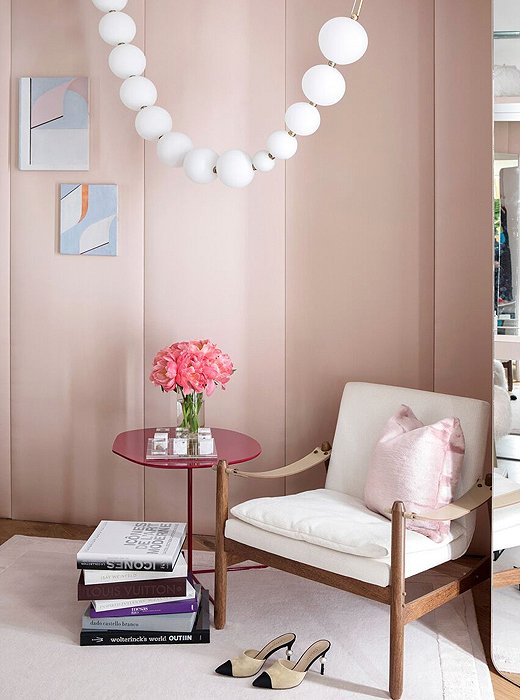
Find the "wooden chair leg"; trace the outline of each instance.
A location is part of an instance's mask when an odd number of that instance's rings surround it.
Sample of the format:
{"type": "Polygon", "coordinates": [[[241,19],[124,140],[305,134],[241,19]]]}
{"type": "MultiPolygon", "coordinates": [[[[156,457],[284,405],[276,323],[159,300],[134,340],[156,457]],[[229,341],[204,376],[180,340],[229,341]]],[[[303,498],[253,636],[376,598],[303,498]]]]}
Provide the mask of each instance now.
{"type": "Polygon", "coordinates": [[[227,567],[228,563],[224,540],[225,526],[228,516],[228,487],[229,477],[227,471],[227,463],[221,459],[217,466],[216,514],[215,560],[215,577],[214,582],[215,588],[214,611],[214,622],[216,630],[224,628],[226,619],[227,585],[227,567]]]}
{"type": "Polygon", "coordinates": [[[392,700],[400,700],[403,690],[404,650],[404,621],[405,587],[404,562],[405,554],[405,531],[404,504],[400,502],[395,502],[392,509],[392,534],[391,557],[391,583],[390,624],[390,657],[389,680],[389,690],[392,700]]]}

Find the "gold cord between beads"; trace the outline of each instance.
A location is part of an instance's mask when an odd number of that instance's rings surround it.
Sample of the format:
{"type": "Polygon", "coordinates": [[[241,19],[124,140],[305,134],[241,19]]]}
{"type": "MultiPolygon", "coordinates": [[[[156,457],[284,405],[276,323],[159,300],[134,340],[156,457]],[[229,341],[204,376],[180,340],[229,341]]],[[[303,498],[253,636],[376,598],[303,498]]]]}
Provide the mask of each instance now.
{"type": "Polygon", "coordinates": [[[354,2],[351,13],[351,17],[354,21],[358,21],[361,11],[364,0],[354,0],[354,2]]]}

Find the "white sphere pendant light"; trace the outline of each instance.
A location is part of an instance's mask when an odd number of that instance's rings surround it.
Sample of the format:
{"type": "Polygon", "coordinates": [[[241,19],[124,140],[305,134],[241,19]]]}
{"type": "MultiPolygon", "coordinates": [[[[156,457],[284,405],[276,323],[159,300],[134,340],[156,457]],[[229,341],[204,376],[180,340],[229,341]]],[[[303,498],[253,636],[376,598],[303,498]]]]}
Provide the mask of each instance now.
{"type": "Polygon", "coordinates": [[[137,111],[144,107],[154,105],[158,97],[156,88],[153,82],[144,76],[137,75],[128,78],[121,84],[120,91],[120,98],[123,104],[128,108],[132,110],[137,111]]]}
{"type": "Polygon", "coordinates": [[[363,26],[351,18],[343,17],[336,17],[325,23],[319,33],[319,46],[322,53],[328,60],[340,65],[345,65],[350,64],[360,59],[365,53],[368,47],[368,36],[363,26]]]}
{"type": "Polygon", "coordinates": [[[298,102],[290,106],[287,111],[285,117],[285,122],[288,130],[300,136],[312,135],[319,128],[321,119],[319,111],[316,107],[307,102],[298,102]]]}
{"type": "Polygon", "coordinates": [[[113,48],[109,56],[109,66],[112,72],[118,77],[122,79],[126,79],[132,76],[139,76],[144,72],[146,65],[146,58],[141,49],[134,45],[130,44],[122,44],[113,48]]]}
{"type": "Polygon", "coordinates": [[[252,160],[248,154],[241,150],[236,149],[224,152],[218,159],[216,165],[217,174],[221,182],[230,187],[241,188],[247,186],[253,180],[254,174],[252,160]]]}
{"type": "Polygon", "coordinates": [[[119,11],[123,10],[126,6],[128,0],[92,0],[95,7],[99,10],[106,13],[114,11],[119,11]]]}
{"type": "Polygon", "coordinates": [[[302,90],[310,102],[321,106],[330,106],[335,104],[341,100],[345,93],[346,85],[343,75],[335,68],[329,65],[320,64],[310,68],[304,75],[302,81],[302,90]]]}
{"type": "Polygon", "coordinates": [[[285,129],[275,131],[267,138],[266,146],[252,157],[240,149],[231,149],[220,155],[211,148],[195,148],[190,136],[174,130],[172,118],[167,110],[155,104],[158,96],[154,83],[142,75],[146,67],[146,58],[141,49],[131,43],[137,30],[134,20],[122,10],[127,6],[127,0],[92,0],[95,7],[105,13],[99,23],[99,32],[102,39],[113,47],[109,56],[109,69],[123,81],[120,90],[121,101],[129,109],[137,112],[135,119],[135,129],[144,140],[157,141],[157,155],[161,162],[172,167],[182,167],[188,178],[199,184],[206,184],[218,179],[228,187],[243,188],[253,181],[255,172],[270,172],[274,167],[277,159],[285,161],[293,157],[298,149],[297,137],[313,135],[320,128],[321,116],[318,107],[335,106],[343,97],[346,90],[345,78],[335,66],[352,64],[364,55],[368,46],[368,35],[358,20],[364,0],[355,0],[350,17],[335,17],[326,22],[319,31],[318,44],[327,63],[313,66],[306,71],[302,80],[302,90],[308,101],[295,102],[287,108],[285,116],[285,129]]]}
{"type": "Polygon", "coordinates": [[[210,148],[197,148],[188,152],[184,158],[183,167],[186,174],[193,182],[200,184],[208,184],[217,178],[216,169],[216,165],[218,158],[218,154],[210,148]]]}
{"type": "Polygon", "coordinates": [[[141,109],[138,113],[135,120],[135,127],[138,133],[143,139],[155,141],[167,133],[172,130],[172,118],[167,110],[159,106],[154,105],[141,109]]]}
{"type": "Polygon", "coordinates": [[[252,160],[254,168],[258,171],[263,172],[270,172],[274,168],[275,164],[275,157],[271,155],[266,151],[260,151],[255,154],[252,160]]]}
{"type": "Polygon", "coordinates": [[[193,149],[193,142],[185,133],[171,132],[165,134],[158,140],[157,147],[157,155],[162,162],[172,167],[182,167],[185,157],[189,151],[193,149]]]}
{"type": "Polygon", "coordinates": [[[103,16],[99,23],[99,33],[102,39],[107,43],[113,46],[130,43],[132,42],[136,34],[136,25],[133,18],[123,12],[113,11],[103,16]]]}
{"type": "Polygon", "coordinates": [[[296,154],[298,143],[295,137],[290,135],[287,131],[279,130],[272,133],[267,140],[267,151],[276,158],[283,160],[289,159],[296,154]]]}

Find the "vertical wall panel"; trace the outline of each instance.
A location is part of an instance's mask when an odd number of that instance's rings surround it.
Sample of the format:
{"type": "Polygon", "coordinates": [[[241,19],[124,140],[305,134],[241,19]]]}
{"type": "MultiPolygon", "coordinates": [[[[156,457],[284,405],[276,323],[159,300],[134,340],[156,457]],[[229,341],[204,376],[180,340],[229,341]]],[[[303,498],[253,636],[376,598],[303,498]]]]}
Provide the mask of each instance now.
{"type": "MultiPolygon", "coordinates": [[[[207,424],[249,432],[263,444],[264,454],[251,468],[278,466],[284,461],[285,400],[284,295],[285,236],[284,225],[284,165],[279,162],[271,174],[256,173],[254,184],[243,190],[229,189],[217,181],[205,186],[194,184],[179,170],[162,165],[156,157],[154,144],[147,147],[145,176],[146,208],[146,239],[145,272],[146,283],[145,370],[148,375],[155,350],[177,340],[209,336],[234,359],[237,371],[225,392],[217,391],[207,402],[207,424]]],[[[216,0],[200,0],[189,2],[161,0],[147,5],[147,75],[158,85],[159,103],[173,113],[174,129],[190,134],[196,146],[209,146],[221,153],[230,148],[240,148],[252,154],[263,147],[269,132],[284,125],[284,3],[277,0],[233,0],[223,3],[216,0]]],[[[146,470],[146,518],[183,518],[185,503],[185,474],[146,470]]],[[[214,471],[206,470],[195,473],[195,529],[204,532],[214,531],[214,471]]],[[[168,420],[170,399],[156,387],[146,383],[146,423],[157,426],[168,420]]],[[[244,481],[232,482],[231,500],[237,502],[252,496],[280,492],[283,483],[251,484],[244,481]]]]}
{"type": "MultiPolygon", "coordinates": [[[[433,1],[366,2],[360,19],[369,32],[370,46],[363,60],[340,69],[347,79],[347,95],[338,105],[320,109],[323,123],[314,136],[300,139],[299,152],[288,164],[287,176],[287,456],[295,458],[333,434],[341,392],[346,381],[371,381],[432,390],[433,302],[433,1]]],[[[307,68],[324,61],[317,44],[317,33],[325,20],[345,13],[344,1],[288,0],[287,89],[288,104],[302,98],[300,79],[307,68]]],[[[307,475],[291,479],[290,490],[322,483],[322,473],[313,478],[307,475]]]]}
{"type": "Polygon", "coordinates": [[[0,85],[0,157],[0,329],[0,517],[11,517],[11,471],[10,448],[10,277],[10,184],[9,159],[10,127],[10,99],[11,29],[11,0],[0,0],[0,85]]]}
{"type": "MultiPolygon", "coordinates": [[[[461,0],[456,3],[445,0],[435,0],[435,54],[436,58],[435,109],[435,390],[492,401],[493,240],[492,173],[493,146],[492,73],[492,0],[461,0]],[[464,36],[464,60],[460,60],[460,36],[464,36]]],[[[473,545],[475,551],[490,552],[488,513],[481,508],[473,545]]]]}
{"type": "MultiPolygon", "coordinates": [[[[131,128],[120,128],[124,109],[118,101],[119,81],[107,70],[108,47],[101,42],[96,31],[101,14],[88,2],[77,0],[65,4],[57,0],[29,0],[13,3],[12,102],[11,196],[12,200],[12,404],[13,518],[36,519],[94,524],[102,518],[142,518],[142,470],[110,454],[115,433],[142,423],[143,245],[143,147],[131,128]],[[17,93],[19,76],[88,75],[91,80],[91,166],[89,172],[22,172],[17,169],[17,93]],[[58,252],[58,184],[64,182],[118,183],[119,189],[119,257],[60,256],[58,252]]],[[[142,0],[130,0],[128,7],[142,31],[144,19],[142,0]]]]}
{"type": "Polygon", "coordinates": [[[508,146],[509,130],[509,122],[495,122],[494,127],[494,151],[499,152],[508,152],[509,144],[508,146]]]}
{"type": "Polygon", "coordinates": [[[496,122],[494,126],[494,151],[503,153],[520,154],[520,122],[496,122]]]}
{"type": "Polygon", "coordinates": [[[456,3],[445,0],[436,0],[436,91],[435,116],[436,198],[435,207],[436,229],[435,264],[435,390],[490,400],[491,385],[493,281],[492,162],[493,113],[492,108],[492,23],[491,0],[462,0],[456,3]],[[465,59],[461,61],[459,38],[464,35],[465,59]],[[467,27],[471,18],[471,32],[467,27]]]}

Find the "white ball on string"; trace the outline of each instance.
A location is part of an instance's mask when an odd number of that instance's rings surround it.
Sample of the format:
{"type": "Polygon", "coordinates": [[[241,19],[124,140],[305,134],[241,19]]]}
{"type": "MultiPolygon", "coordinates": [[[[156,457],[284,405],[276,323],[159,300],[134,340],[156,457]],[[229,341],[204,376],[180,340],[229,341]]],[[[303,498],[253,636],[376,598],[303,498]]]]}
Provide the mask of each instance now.
{"type": "Polygon", "coordinates": [[[221,182],[229,187],[240,188],[244,187],[250,184],[254,177],[254,173],[252,161],[249,155],[242,150],[236,149],[234,150],[229,150],[220,155],[216,163],[217,175],[221,182]]]}
{"type": "Polygon", "coordinates": [[[156,140],[171,130],[172,126],[172,118],[168,111],[161,107],[155,105],[144,108],[137,113],[135,121],[135,127],[139,135],[146,140],[156,140]]]}
{"type": "Polygon", "coordinates": [[[149,79],[143,76],[133,76],[128,78],[121,84],[120,91],[120,98],[123,104],[128,108],[137,111],[144,107],[154,105],[157,99],[157,90],[153,82],[149,79]]]}
{"type": "Polygon", "coordinates": [[[113,11],[119,11],[125,8],[128,0],[92,0],[95,7],[99,10],[107,13],[113,11]]]}
{"type": "Polygon", "coordinates": [[[109,55],[109,66],[111,71],[119,78],[124,79],[134,76],[138,76],[142,74],[146,67],[146,58],[141,49],[134,45],[130,44],[122,44],[113,48],[109,55]]]}
{"type": "Polygon", "coordinates": [[[136,25],[132,17],[123,12],[110,12],[101,18],[99,25],[99,33],[102,39],[107,43],[113,46],[125,43],[131,43],[136,34],[136,25]]]}
{"type": "Polygon", "coordinates": [[[120,98],[124,105],[137,112],[135,119],[136,130],[143,139],[157,141],[157,153],[160,160],[173,167],[183,166],[186,175],[196,183],[204,184],[213,181],[217,176],[229,187],[245,187],[253,180],[255,171],[268,172],[275,167],[275,159],[288,160],[298,151],[297,136],[311,135],[320,127],[321,117],[316,105],[325,106],[336,104],[344,96],[346,88],[345,78],[334,66],[352,63],[363,56],[368,46],[368,35],[358,21],[347,17],[335,17],[322,26],[318,39],[320,48],[330,64],[313,66],[303,76],[302,89],[309,102],[298,102],[290,105],[285,114],[286,129],[273,132],[268,138],[266,149],[257,152],[252,159],[246,152],[236,149],[227,151],[220,156],[210,148],[194,148],[191,139],[185,134],[172,131],[172,118],[166,109],[156,106],[157,90],[153,82],[142,75],[146,67],[146,58],[142,50],[132,44],[136,33],[136,25],[133,18],[121,11],[127,6],[127,0],[92,0],[95,7],[107,14],[99,21],[99,33],[104,41],[114,47],[110,53],[109,64],[111,71],[124,81],[120,89],[120,98]]]}
{"type": "Polygon", "coordinates": [[[306,102],[299,102],[293,104],[287,109],[285,117],[285,122],[289,130],[298,135],[305,136],[310,135],[316,132],[320,125],[321,117],[318,109],[312,105],[306,102]]]}
{"type": "Polygon", "coordinates": [[[302,81],[302,88],[305,95],[310,102],[323,106],[329,106],[335,104],[341,100],[345,93],[346,86],[344,77],[337,69],[328,65],[321,64],[310,68],[304,75],[302,81]]]}
{"type": "Polygon", "coordinates": [[[279,159],[286,160],[292,157],[296,153],[298,146],[297,138],[290,136],[286,131],[280,130],[272,133],[267,140],[267,149],[270,154],[279,159]]]}
{"type": "Polygon", "coordinates": [[[183,166],[185,174],[194,182],[200,184],[206,184],[216,179],[217,175],[214,171],[218,158],[218,154],[210,148],[197,148],[188,152],[184,159],[183,166]]]}
{"type": "Polygon", "coordinates": [[[340,65],[345,65],[353,63],[361,58],[365,53],[368,47],[368,35],[364,28],[359,22],[347,17],[336,17],[326,22],[321,29],[319,35],[319,47],[326,59],[340,65]]]}
{"type": "Polygon", "coordinates": [[[252,160],[252,162],[257,171],[263,172],[267,172],[271,171],[274,167],[276,162],[275,159],[270,157],[268,152],[264,150],[265,151],[260,151],[255,154],[252,160]]]}
{"type": "Polygon", "coordinates": [[[167,165],[174,167],[182,167],[186,154],[193,149],[193,144],[190,138],[186,134],[179,132],[172,132],[170,131],[162,136],[157,143],[157,153],[160,160],[167,165]]]}

